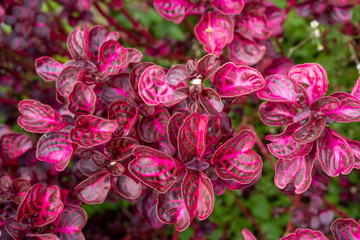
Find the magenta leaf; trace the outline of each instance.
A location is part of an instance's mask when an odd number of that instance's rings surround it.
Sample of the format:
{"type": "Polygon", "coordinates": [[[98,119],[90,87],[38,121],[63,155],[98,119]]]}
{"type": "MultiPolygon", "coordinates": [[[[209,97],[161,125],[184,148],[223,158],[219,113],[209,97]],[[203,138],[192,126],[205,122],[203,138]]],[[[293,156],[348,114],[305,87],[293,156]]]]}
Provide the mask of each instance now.
{"type": "Polygon", "coordinates": [[[182,185],[182,191],[183,199],[188,210],[190,214],[190,218],[192,219],[196,216],[198,216],[199,220],[204,220],[212,213],[214,205],[214,196],[213,187],[211,181],[205,173],[187,169],[182,185]]]}
{"type": "Polygon", "coordinates": [[[132,95],[133,93],[132,89],[130,85],[129,73],[120,73],[110,78],[109,82],[108,80],[109,85],[104,86],[102,89],[101,95],[101,99],[104,103],[108,105],[118,100],[122,100],[124,101],[132,95]]]}
{"type": "Polygon", "coordinates": [[[248,229],[245,228],[241,231],[243,236],[244,236],[244,240],[257,240],[255,237],[248,229]]]}
{"type": "Polygon", "coordinates": [[[12,193],[12,181],[10,177],[8,176],[2,176],[0,179],[0,202],[6,201],[7,200],[11,197],[12,193]]]}
{"type": "Polygon", "coordinates": [[[27,237],[28,240],[60,240],[56,235],[48,233],[44,233],[46,234],[28,234],[27,237]]]}
{"type": "Polygon", "coordinates": [[[330,229],[334,236],[335,240],[351,240],[349,239],[359,240],[360,238],[360,227],[358,223],[353,219],[349,218],[347,219],[339,218],[334,221],[331,225],[330,229]]]}
{"type": "Polygon", "coordinates": [[[186,66],[182,65],[175,65],[168,71],[167,76],[167,81],[170,85],[175,86],[182,83],[191,77],[187,71],[186,66]]]}
{"type": "Polygon", "coordinates": [[[240,16],[236,18],[235,27],[235,32],[239,34],[243,37],[251,41],[260,40],[265,40],[269,38],[271,34],[271,32],[269,28],[267,23],[267,19],[265,15],[253,12],[252,12],[240,16]]]}
{"type": "Polygon", "coordinates": [[[80,154],[80,160],[78,164],[79,169],[81,173],[88,177],[95,174],[103,171],[103,168],[102,168],[95,164],[93,160],[92,159],[93,150],[88,149],[83,151],[80,154]]]}
{"type": "Polygon", "coordinates": [[[73,59],[79,60],[83,59],[87,59],[83,44],[84,32],[80,30],[82,29],[79,27],[75,27],[72,32],[68,35],[67,44],[68,49],[73,59]]]}
{"type": "Polygon", "coordinates": [[[20,178],[16,178],[12,183],[12,187],[14,191],[15,195],[12,196],[11,199],[12,200],[18,204],[20,204],[25,197],[28,191],[31,187],[31,185],[29,181],[25,179],[20,178]]]}
{"type": "Polygon", "coordinates": [[[256,42],[245,39],[235,35],[233,41],[229,44],[230,56],[231,61],[236,64],[241,65],[247,65],[252,66],[258,63],[264,56],[266,52],[266,46],[260,44],[256,42]]]}
{"type": "Polygon", "coordinates": [[[313,143],[310,143],[302,144],[293,140],[292,137],[293,133],[301,126],[297,124],[289,124],[283,133],[276,135],[267,135],[264,139],[271,141],[271,143],[267,145],[269,150],[275,157],[280,158],[293,158],[299,156],[303,156],[309,153],[313,147],[313,143]]]}
{"type": "Polygon", "coordinates": [[[289,124],[293,122],[293,119],[297,112],[297,111],[293,104],[284,102],[274,102],[268,101],[270,102],[262,103],[259,108],[259,113],[261,121],[265,124],[271,126],[280,126],[289,124]]]}
{"type": "Polygon", "coordinates": [[[297,129],[292,136],[293,140],[302,144],[310,143],[319,137],[325,128],[326,124],[326,118],[322,118],[318,120],[317,121],[314,117],[310,117],[308,121],[302,126],[297,129]]]}
{"type": "Polygon", "coordinates": [[[353,154],[355,163],[354,166],[354,168],[360,169],[360,142],[343,137],[347,142],[353,154]]]}
{"type": "Polygon", "coordinates": [[[81,80],[84,77],[86,72],[74,66],[68,66],[60,73],[58,78],[56,82],[56,88],[60,94],[64,97],[68,97],[72,90],[76,82],[81,80]]]}
{"type": "Polygon", "coordinates": [[[122,136],[126,136],[130,134],[134,127],[139,117],[139,109],[136,107],[124,101],[120,100],[118,100],[110,105],[108,111],[108,116],[110,120],[114,120],[118,123],[118,127],[116,131],[116,134],[122,136]]]}
{"type": "Polygon", "coordinates": [[[201,75],[203,80],[205,80],[209,78],[218,68],[220,65],[220,61],[218,56],[211,54],[207,54],[196,63],[196,68],[197,72],[201,75]]]}
{"type": "Polygon", "coordinates": [[[175,91],[176,87],[170,85],[167,81],[166,75],[164,69],[159,66],[153,65],[146,68],[143,72],[140,78],[139,86],[139,93],[144,102],[150,105],[160,105],[173,106],[187,98],[189,94],[188,90],[184,92],[180,91],[175,91]]]}
{"type": "MultiPolygon", "coordinates": [[[[16,217],[12,217],[8,219],[6,219],[6,221],[2,228],[4,229],[3,231],[2,231],[4,234],[4,231],[8,233],[10,235],[7,239],[7,237],[5,234],[0,236],[1,237],[7,240],[8,239],[12,239],[10,240],[16,239],[14,240],[21,239],[29,239],[26,237],[26,233],[29,232],[30,226],[26,224],[23,224],[16,220],[16,217]]],[[[4,209],[5,211],[9,209],[4,209]]]]}
{"type": "Polygon", "coordinates": [[[53,185],[53,186],[46,187],[38,183],[31,187],[26,195],[24,199],[19,206],[18,211],[18,219],[20,222],[30,224],[35,227],[41,227],[46,225],[52,222],[56,219],[63,209],[63,202],[61,201],[60,190],[57,186],[53,185]]]}
{"type": "Polygon", "coordinates": [[[116,40],[118,40],[119,36],[120,35],[116,32],[110,32],[102,26],[98,25],[96,25],[90,29],[89,34],[89,46],[91,53],[91,58],[94,62],[98,60],[98,54],[102,43],[106,41],[111,39],[116,40]]]}
{"type": "Polygon", "coordinates": [[[245,4],[245,0],[214,0],[210,3],[221,13],[227,15],[237,15],[241,13],[243,9],[245,4]]]}
{"type": "Polygon", "coordinates": [[[295,233],[290,234],[280,239],[281,240],[320,240],[329,240],[328,238],[324,236],[322,232],[308,229],[303,229],[297,228],[299,229],[296,229],[295,233]]]}
{"type": "Polygon", "coordinates": [[[128,64],[132,63],[136,63],[140,62],[143,56],[143,54],[138,50],[134,48],[126,48],[128,52],[128,57],[127,62],[128,64]]]}
{"type": "Polygon", "coordinates": [[[232,63],[226,63],[217,70],[212,76],[212,80],[218,91],[218,94],[222,97],[236,97],[246,95],[256,91],[264,87],[266,83],[261,74],[256,70],[250,67],[244,66],[238,66],[232,63]]]}
{"type": "Polygon", "coordinates": [[[139,146],[141,147],[136,147],[133,151],[134,156],[136,157],[129,165],[129,169],[131,173],[145,184],[161,193],[167,192],[175,182],[178,176],[178,172],[176,168],[176,160],[164,153],[154,149],[143,146],[139,146]]]}
{"type": "Polygon", "coordinates": [[[194,29],[195,34],[198,40],[204,45],[204,49],[208,52],[216,55],[220,55],[223,48],[233,40],[234,36],[233,34],[234,30],[234,23],[233,19],[228,16],[224,15],[214,12],[208,12],[208,13],[203,15],[203,16],[194,29]]]}
{"type": "Polygon", "coordinates": [[[257,92],[259,98],[265,100],[279,102],[289,102],[294,103],[296,107],[300,107],[308,104],[308,97],[306,92],[304,88],[293,80],[285,76],[279,74],[275,74],[267,77],[266,79],[266,84],[264,88],[257,92]]]}
{"type": "Polygon", "coordinates": [[[127,50],[116,41],[116,40],[111,39],[102,43],[101,47],[100,47],[98,60],[99,64],[99,72],[97,73],[100,78],[103,79],[111,75],[116,75],[121,69],[127,65],[128,54],[127,50]]]}
{"type": "Polygon", "coordinates": [[[169,123],[167,129],[167,133],[170,143],[176,148],[178,145],[178,138],[177,140],[179,130],[187,116],[188,115],[179,112],[177,113],[176,113],[170,118],[169,123]]]}
{"type": "Polygon", "coordinates": [[[283,189],[290,183],[294,180],[295,190],[295,194],[301,194],[306,191],[309,187],[312,181],[312,171],[314,164],[315,159],[307,155],[305,156],[301,156],[290,159],[278,159],[275,168],[275,180],[274,178],[275,183],[278,188],[283,189]]]}
{"type": "Polygon", "coordinates": [[[191,6],[191,2],[187,0],[154,0],[154,7],[158,13],[162,16],[167,20],[172,21],[178,24],[179,23],[183,21],[186,16],[186,13],[190,6],[191,6]]]}
{"type": "Polygon", "coordinates": [[[135,65],[130,72],[130,85],[134,93],[137,95],[139,94],[138,91],[138,85],[140,81],[140,78],[142,74],[146,69],[155,64],[148,62],[142,62],[140,63],[135,65]]]}
{"type": "Polygon", "coordinates": [[[356,98],[360,99],[360,77],[359,77],[355,84],[354,88],[352,90],[351,95],[355,96],[356,98]]]}
{"type": "Polygon", "coordinates": [[[73,155],[73,151],[72,142],[70,141],[67,133],[57,132],[50,132],[52,133],[45,134],[41,136],[37,144],[36,156],[39,160],[47,162],[55,165],[55,169],[58,171],[63,171],[66,167],[70,161],[73,155]]]}
{"type": "Polygon", "coordinates": [[[107,196],[111,186],[110,180],[110,176],[107,172],[103,171],[95,174],[86,179],[77,185],[74,189],[74,190],[79,191],[79,197],[84,203],[91,204],[99,204],[103,203],[107,196]]]}
{"type": "Polygon", "coordinates": [[[307,63],[303,64],[297,65],[290,69],[287,75],[290,78],[294,80],[299,84],[303,84],[306,91],[309,97],[310,104],[316,99],[323,96],[326,93],[328,85],[328,80],[326,72],[321,65],[313,63],[307,63]]]}
{"type": "Polygon", "coordinates": [[[106,143],[105,148],[106,151],[111,158],[112,160],[116,160],[117,161],[122,160],[132,155],[132,153],[133,149],[139,145],[138,141],[132,138],[126,137],[118,137],[120,138],[115,138],[106,143]]]}
{"type": "Polygon", "coordinates": [[[143,141],[151,143],[153,142],[157,142],[159,140],[167,134],[167,129],[170,117],[170,115],[166,109],[162,107],[155,107],[155,111],[153,115],[142,118],[138,125],[139,133],[140,136],[143,141]]]}
{"type": "Polygon", "coordinates": [[[348,123],[351,122],[359,122],[360,120],[360,99],[357,98],[347,93],[341,92],[338,92],[331,94],[331,96],[336,98],[340,101],[340,105],[338,109],[329,115],[330,118],[338,122],[348,123]]]}
{"type": "Polygon", "coordinates": [[[33,147],[33,143],[31,138],[28,134],[18,133],[10,133],[3,135],[0,139],[0,159],[1,159],[5,162],[7,162],[14,159],[19,157],[33,147]]]}
{"type": "Polygon", "coordinates": [[[37,59],[36,58],[35,65],[36,73],[45,81],[47,82],[56,81],[61,72],[65,67],[66,66],[49,57],[42,57],[37,59]]]}
{"type": "Polygon", "coordinates": [[[139,182],[130,177],[125,175],[122,175],[115,178],[113,178],[112,185],[116,193],[121,196],[129,200],[133,200],[139,198],[142,192],[142,184],[139,182]]]}
{"type": "Polygon", "coordinates": [[[54,131],[62,128],[65,124],[66,120],[61,117],[61,115],[54,110],[48,105],[41,104],[40,102],[33,100],[24,100],[19,103],[18,107],[19,111],[22,115],[18,117],[18,125],[25,129],[26,131],[36,133],[45,133],[50,131],[54,131]]]}
{"type": "Polygon", "coordinates": [[[164,226],[164,225],[159,219],[156,212],[157,198],[158,193],[155,191],[148,189],[139,200],[137,206],[139,210],[142,214],[146,220],[151,226],[151,227],[155,229],[159,229],[164,226]]]}
{"type": "Polygon", "coordinates": [[[254,178],[261,173],[262,166],[262,162],[260,156],[251,150],[255,142],[255,135],[252,131],[248,130],[242,130],[235,136],[229,140],[216,150],[213,156],[211,161],[215,166],[216,171],[219,176],[220,177],[225,180],[234,180],[243,184],[247,184],[253,181],[254,178]]]}
{"type": "Polygon", "coordinates": [[[81,231],[85,225],[87,221],[87,215],[85,211],[81,207],[73,206],[69,206],[64,209],[55,221],[51,224],[52,228],[48,231],[55,234],[62,240],[81,240],[85,238],[81,231]]]}
{"type": "Polygon", "coordinates": [[[11,130],[9,126],[5,124],[0,124],[0,138],[4,135],[12,132],[11,131],[11,130]]]}
{"type": "Polygon", "coordinates": [[[184,122],[182,126],[179,130],[178,137],[178,147],[179,153],[183,162],[187,162],[191,161],[195,157],[201,158],[204,153],[205,149],[205,140],[207,133],[208,122],[208,118],[205,114],[200,116],[198,113],[194,113],[188,117],[184,122]]]}
{"type": "Polygon", "coordinates": [[[331,129],[327,128],[324,136],[318,139],[317,145],[317,149],[320,163],[324,172],[331,177],[337,177],[340,173],[345,175],[349,174],[352,170],[354,166],[354,156],[346,140],[341,137],[338,133],[331,129]]]}
{"type": "Polygon", "coordinates": [[[216,91],[210,88],[206,88],[201,92],[199,94],[199,100],[204,109],[210,114],[214,116],[216,116],[223,110],[224,106],[219,95],[216,92],[216,91]]]}
{"type": "Polygon", "coordinates": [[[69,102],[68,106],[68,110],[76,115],[82,115],[93,114],[95,110],[96,96],[92,88],[81,82],[77,82],[73,87],[73,89],[68,98],[69,102]]]}
{"type": "Polygon", "coordinates": [[[103,119],[98,117],[87,115],[83,115],[78,118],[76,122],[76,126],[70,131],[70,137],[71,141],[86,148],[87,148],[108,142],[111,138],[113,132],[117,129],[118,125],[115,121],[103,119]]]}
{"type": "Polygon", "coordinates": [[[160,220],[161,221],[167,224],[175,224],[176,231],[183,231],[190,225],[191,219],[188,211],[185,205],[182,195],[181,189],[182,183],[182,178],[181,181],[178,180],[167,193],[163,194],[159,193],[158,195],[157,214],[160,220]]]}

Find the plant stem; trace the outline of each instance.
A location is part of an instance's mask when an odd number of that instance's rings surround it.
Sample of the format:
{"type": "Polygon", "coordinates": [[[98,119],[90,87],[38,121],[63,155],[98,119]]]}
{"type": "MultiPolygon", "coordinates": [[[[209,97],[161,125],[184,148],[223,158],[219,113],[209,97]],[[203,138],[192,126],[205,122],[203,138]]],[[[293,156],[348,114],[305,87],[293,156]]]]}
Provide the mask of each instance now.
{"type": "Polygon", "coordinates": [[[288,53],[287,56],[287,57],[291,58],[289,57],[298,49],[302,47],[309,41],[312,39],[312,35],[310,34],[309,36],[300,42],[296,45],[290,48],[288,53]]]}
{"type": "Polygon", "coordinates": [[[329,202],[327,199],[323,198],[323,201],[325,205],[333,210],[341,217],[346,218],[350,218],[350,216],[349,215],[345,213],[336,206],[329,202]]]}

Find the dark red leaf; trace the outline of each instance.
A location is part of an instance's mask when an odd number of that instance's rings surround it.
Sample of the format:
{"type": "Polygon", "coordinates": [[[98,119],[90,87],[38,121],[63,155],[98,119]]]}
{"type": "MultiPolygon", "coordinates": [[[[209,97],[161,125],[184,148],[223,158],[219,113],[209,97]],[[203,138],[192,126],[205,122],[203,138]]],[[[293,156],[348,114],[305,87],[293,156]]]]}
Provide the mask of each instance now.
{"type": "Polygon", "coordinates": [[[116,131],[116,134],[122,136],[126,136],[130,134],[138,120],[139,116],[139,109],[136,107],[124,101],[120,100],[114,102],[109,106],[108,113],[108,117],[110,120],[114,120],[118,123],[118,127],[116,131]]]}
{"type": "Polygon", "coordinates": [[[56,81],[61,72],[65,67],[66,66],[49,57],[42,57],[37,59],[36,58],[35,65],[36,73],[45,81],[47,82],[56,81]]]}
{"type": "Polygon", "coordinates": [[[167,132],[170,143],[176,148],[177,148],[178,144],[178,134],[179,130],[187,116],[186,114],[180,113],[176,113],[170,118],[169,123],[167,128],[167,132]]]}
{"type": "Polygon", "coordinates": [[[89,115],[93,114],[95,110],[96,96],[94,92],[90,87],[80,81],[73,86],[73,89],[68,98],[69,102],[68,106],[68,110],[76,115],[85,115],[89,114],[89,115]]]}
{"type": "Polygon", "coordinates": [[[133,149],[139,145],[138,141],[132,138],[126,137],[118,137],[120,138],[115,138],[109,141],[105,146],[105,150],[111,158],[113,160],[119,161],[124,159],[132,155],[132,153],[133,149]]]}
{"type": "Polygon", "coordinates": [[[259,113],[261,121],[265,124],[271,126],[280,126],[289,124],[293,122],[293,119],[297,112],[297,111],[293,104],[284,102],[274,102],[268,101],[270,102],[262,103],[259,108],[259,113]]]}
{"type": "Polygon", "coordinates": [[[138,126],[139,132],[139,134],[142,140],[149,143],[156,142],[166,135],[167,133],[167,129],[170,117],[169,113],[168,112],[165,108],[160,107],[156,107],[153,115],[142,118],[138,126]]]}
{"type": "Polygon", "coordinates": [[[0,139],[0,158],[5,162],[7,162],[14,159],[19,157],[33,147],[33,145],[32,140],[28,134],[18,133],[11,133],[3,135],[0,139]]]}
{"type": "Polygon", "coordinates": [[[81,200],[82,201],[88,204],[102,204],[106,198],[110,189],[111,185],[110,180],[110,175],[106,172],[103,171],[95,174],[86,179],[77,185],[74,189],[75,191],[79,191],[79,195],[78,195],[81,200]]]}
{"type": "Polygon", "coordinates": [[[216,91],[210,88],[206,88],[201,92],[199,94],[199,100],[203,108],[210,114],[214,116],[216,116],[223,110],[224,106],[219,95],[218,95],[216,91]]]}

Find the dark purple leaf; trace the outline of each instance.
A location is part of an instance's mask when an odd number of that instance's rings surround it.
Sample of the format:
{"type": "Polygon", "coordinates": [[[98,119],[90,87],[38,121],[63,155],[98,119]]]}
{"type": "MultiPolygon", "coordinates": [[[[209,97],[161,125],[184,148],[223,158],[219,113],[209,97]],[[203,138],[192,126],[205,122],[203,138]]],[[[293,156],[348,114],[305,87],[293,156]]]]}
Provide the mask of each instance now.
{"type": "Polygon", "coordinates": [[[290,78],[294,80],[299,84],[303,84],[306,91],[308,95],[310,103],[316,99],[323,96],[326,93],[328,85],[328,80],[326,72],[321,65],[313,63],[307,63],[303,64],[297,65],[290,69],[287,75],[290,78]]]}
{"type": "Polygon", "coordinates": [[[92,156],[92,150],[88,149],[81,152],[80,156],[80,160],[78,164],[79,169],[81,173],[88,177],[95,174],[103,171],[103,169],[94,163],[91,156],[92,156]]]}
{"type": "Polygon", "coordinates": [[[200,116],[198,113],[194,113],[186,118],[182,126],[179,130],[178,137],[178,147],[179,153],[183,162],[187,162],[191,161],[195,157],[201,158],[204,153],[205,149],[205,139],[207,134],[208,118],[205,114],[200,116]]]}
{"type": "Polygon", "coordinates": [[[301,126],[297,124],[289,124],[283,133],[276,135],[267,135],[264,139],[271,141],[271,143],[267,145],[269,150],[275,157],[280,158],[289,158],[287,159],[293,158],[299,156],[304,156],[310,152],[313,147],[313,143],[310,143],[302,144],[293,140],[292,137],[293,133],[301,126]]]}
{"type": "Polygon", "coordinates": [[[218,56],[211,54],[207,54],[196,63],[196,67],[197,71],[201,76],[202,79],[205,80],[209,78],[218,68],[220,65],[220,61],[218,56]]]}
{"type": "Polygon", "coordinates": [[[221,97],[236,97],[246,95],[256,91],[264,87],[266,83],[261,74],[256,70],[250,67],[244,66],[238,66],[232,63],[226,63],[219,68],[212,76],[212,80],[217,89],[218,93],[221,97]]]}
{"type": "Polygon", "coordinates": [[[92,57],[93,62],[98,60],[98,54],[101,46],[103,42],[104,42],[111,39],[116,40],[118,40],[119,36],[120,35],[116,32],[110,32],[102,26],[98,25],[96,25],[90,29],[89,34],[89,45],[92,57]]]}
{"type": "Polygon", "coordinates": [[[31,186],[30,182],[28,180],[20,178],[16,178],[12,183],[12,185],[15,195],[12,196],[11,199],[12,200],[18,204],[19,204],[22,202],[31,186]]]}
{"type": "Polygon", "coordinates": [[[178,176],[178,172],[176,168],[176,160],[164,153],[148,147],[140,146],[141,147],[136,147],[133,151],[134,156],[136,157],[129,165],[129,169],[131,173],[145,184],[158,191],[159,192],[164,193],[168,191],[174,183],[178,176]]]}
{"type": "Polygon", "coordinates": [[[111,185],[110,180],[110,175],[106,172],[103,171],[95,174],[86,179],[77,185],[74,189],[75,191],[79,191],[79,197],[84,203],[91,204],[102,204],[106,198],[110,189],[111,185]]]}
{"type": "Polygon", "coordinates": [[[137,205],[139,212],[141,212],[144,217],[149,224],[150,224],[152,228],[156,229],[160,229],[164,225],[159,219],[156,212],[157,198],[157,192],[152,190],[148,189],[139,200],[137,205]]]}
{"type": "Polygon", "coordinates": [[[68,101],[69,99],[68,110],[71,112],[76,115],[85,115],[89,114],[89,115],[93,114],[95,110],[96,96],[92,88],[81,82],[77,82],[73,87],[73,89],[69,96],[68,101]]]}
{"type": "Polygon", "coordinates": [[[219,95],[218,95],[216,91],[210,88],[206,88],[201,92],[199,94],[199,100],[203,108],[210,114],[214,116],[216,116],[223,110],[224,106],[219,95]]]}
{"type": "Polygon", "coordinates": [[[184,82],[191,77],[187,71],[186,66],[182,65],[175,65],[168,71],[167,76],[167,81],[170,85],[175,86],[176,86],[184,82]]]}
{"type": "Polygon", "coordinates": [[[170,118],[169,123],[167,129],[167,134],[170,142],[176,149],[178,145],[178,134],[179,130],[187,116],[186,114],[180,113],[176,113],[170,118]]]}
{"type": "Polygon", "coordinates": [[[192,220],[196,216],[201,220],[205,219],[212,213],[214,205],[214,196],[213,187],[211,181],[205,173],[201,172],[195,171],[187,169],[182,185],[182,191],[183,199],[188,210],[192,220]]]}
{"type": "Polygon", "coordinates": [[[329,115],[330,118],[338,122],[348,123],[349,122],[356,122],[360,121],[360,99],[357,98],[347,93],[341,92],[338,92],[331,94],[331,96],[336,98],[340,101],[340,105],[338,109],[329,115]]]}
{"type": "Polygon", "coordinates": [[[299,229],[296,229],[295,233],[290,234],[280,239],[281,240],[329,240],[328,238],[324,236],[322,232],[308,229],[303,229],[297,228],[299,229]]]}
{"type": "Polygon", "coordinates": [[[116,40],[111,39],[102,43],[101,47],[100,47],[98,60],[99,64],[99,72],[97,73],[100,78],[103,79],[111,75],[116,75],[121,69],[127,65],[128,52],[127,51],[124,47],[119,44],[116,40]]]}
{"type": "Polygon", "coordinates": [[[118,126],[118,124],[114,121],[108,120],[93,116],[87,115],[83,115],[78,118],[76,122],[76,126],[70,131],[70,137],[71,141],[86,148],[87,148],[108,142],[111,138],[113,132],[114,133],[118,126]]]}
{"type": "Polygon", "coordinates": [[[56,82],[56,88],[60,94],[64,97],[68,97],[72,90],[76,82],[82,80],[87,72],[74,66],[68,66],[60,73],[58,78],[56,82]]]}
{"type": "Polygon", "coordinates": [[[130,177],[125,175],[122,175],[115,178],[114,179],[112,183],[113,188],[114,188],[116,193],[125,198],[129,200],[133,200],[139,198],[142,192],[142,183],[138,182],[130,177]]]}
{"type": "Polygon", "coordinates": [[[353,219],[349,218],[347,219],[339,218],[334,221],[331,225],[330,229],[334,236],[335,240],[348,240],[352,239],[356,240],[360,239],[360,225],[353,219]]]}
{"type": "Polygon", "coordinates": [[[49,57],[42,57],[37,59],[36,58],[35,65],[36,73],[45,81],[47,82],[56,81],[61,72],[65,67],[66,66],[49,57]]]}
{"type": "Polygon", "coordinates": [[[73,59],[79,60],[83,59],[87,59],[87,58],[83,45],[84,32],[83,31],[82,32],[80,27],[76,27],[68,36],[67,42],[67,46],[70,53],[73,59]]]}
{"type": "Polygon", "coordinates": [[[55,165],[55,169],[58,171],[63,171],[66,167],[70,161],[73,155],[73,145],[69,138],[67,133],[57,132],[50,132],[52,133],[45,134],[41,136],[37,144],[36,156],[39,160],[47,162],[55,165]]]}
{"type": "Polygon", "coordinates": [[[195,34],[198,40],[204,45],[204,49],[209,53],[212,53],[216,55],[220,55],[223,48],[233,40],[234,36],[233,34],[234,30],[234,22],[231,17],[214,12],[208,12],[208,13],[203,15],[203,16],[194,29],[195,34]]]}
{"type": "Polygon", "coordinates": [[[138,126],[139,132],[139,134],[142,140],[149,143],[156,142],[166,135],[167,133],[167,129],[170,117],[169,113],[168,112],[165,108],[160,107],[156,107],[153,115],[142,118],[138,126]]]}
{"type": "Polygon", "coordinates": [[[24,223],[30,224],[35,227],[41,227],[46,225],[52,222],[56,219],[63,209],[63,203],[61,200],[60,191],[58,187],[54,185],[46,187],[39,183],[31,187],[28,192],[24,199],[21,203],[18,209],[18,220],[24,223]]]}
{"type": "MultiPolygon", "coordinates": [[[[8,240],[27,239],[26,237],[26,233],[29,232],[30,227],[26,224],[23,224],[16,220],[16,217],[12,217],[8,219],[7,219],[4,225],[3,229],[7,229],[6,230],[11,237],[7,238],[6,239],[6,235],[4,235],[4,240],[8,240]]],[[[1,235],[0,235],[1,238],[3,236],[1,235]]],[[[8,209],[3,209],[6,210],[8,209]]]]}
{"type": "Polygon", "coordinates": [[[230,56],[231,61],[236,64],[241,65],[247,65],[251,66],[257,64],[264,56],[266,52],[266,46],[260,44],[256,42],[247,40],[236,35],[235,34],[233,41],[229,44],[230,56]]]}
{"type": "Polygon", "coordinates": [[[120,100],[118,100],[110,105],[108,111],[108,117],[110,120],[114,120],[118,123],[118,127],[116,131],[116,134],[122,136],[126,136],[130,134],[138,120],[139,116],[139,109],[136,107],[124,101],[120,100]]]}
{"type": "Polygon", "coordinates": [[[225,180],[234,180],[243,184],[247,184],[253,181],[254,178],[261,173],[262,166],[262,162],[260,156],[252,150],[252,148],[255,142],[255,133],[249,130],[242,130],[235,136],[229,140],[216,150],[213,156],[211,161],[215,166],[216,171],[219,176],[220,177],[225,180]]]}
{"type": "Polygon", "coordinates": [[[7,162],[14,159],[19,157],[33,147],[33,145],[32,140],[28,134],[18,133],[11,133],[3,135],[0,139],[0,158],[5,162],[7,162]]]}
{"type": "Polygon", "coordinates": [[[289,124],[293,122],[293,119],[297,112],[297,111],[293,104],[284,102],[274,102],[268,101],[270,102],[262,103],[259,108],[259,113],[261,121],[265,124],[271,126],[280,126],[289,124]]]}
{"type": "Polygon", "coordinates": [[[349,174],[352,170],[354,166],[354,157],[351,149],[348,144],[338,133],[331,129],[327,128],[325,133],[322,137],[318,139],[317,144],[317,149],[320,162],[324,172],[331,177],[337,177],[340,173],[345,175],[349,174]]]}
{"type": "Polygon", "coordinates": [[[132,138],[126,137],[118,137],[120,138],[115,138],[109,141],[105,146],[105,150],[111,158],[113,160],[119,161],[124,159],[132,155],[132,153],[133,149],[139,145],[138,141],[132,138]]]}
{"type": "Polygon", "coordinates": [[[190,225],[191,219],[188,211],[186,207],[183,199],[181,190],[182,182],[178,180],[167,193],[163,194],[159,193],[158,195],[157,214],[160,220],[161,221],[167,224],[175,224],[176,231],[183,231],[190,225]]]}
{"type": "Polygon", "coordinates": [[[39,133],[45,133],[51,131],[55,131],[62,128],[66,125],[66,121],[61,116],[61,115],[54,110],[48,105],[41,104],[40,102],[33,100],[24,100],[19,103],[18,107],[19,111],[22,115],[18,117],[18,124],[28,132],[39,133]]]}

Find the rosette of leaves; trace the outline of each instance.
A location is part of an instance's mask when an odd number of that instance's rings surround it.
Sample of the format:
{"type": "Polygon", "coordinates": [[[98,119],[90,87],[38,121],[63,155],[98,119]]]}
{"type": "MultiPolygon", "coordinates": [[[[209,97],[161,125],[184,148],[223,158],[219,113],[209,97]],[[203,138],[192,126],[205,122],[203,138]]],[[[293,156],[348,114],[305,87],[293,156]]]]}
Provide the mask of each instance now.
{"type": "Polygon", "coordinates": [[[308,189],[312,180],[312,172],[315,162],[319,162],[324,172],[333,178],[340,174],[349,174],[354,167],[359,169],[359,142],[345,138],[329,127],[335,121],[344,123],[360,121],[360,103],[357,97],[357,90],[353,90],[352,94],[337,92],[328,96],[324,96],[327,90],[328,82],[326,71],[319,65],[312,63],[293,66],[286,76],[277,74],[266,77],[266,86],[258,92],[258,97],[268,101],[261,104],[259,111],[262,122],[270,126],[286,126],[285,131],[278,135],[269,135],[265,138],[271,142],[268,146],[271,153],[279,159],[276,165],[275,184],[281,189],[285,188],[287,184],[294,184],[296,193],[300,194],[308,189]]]}

